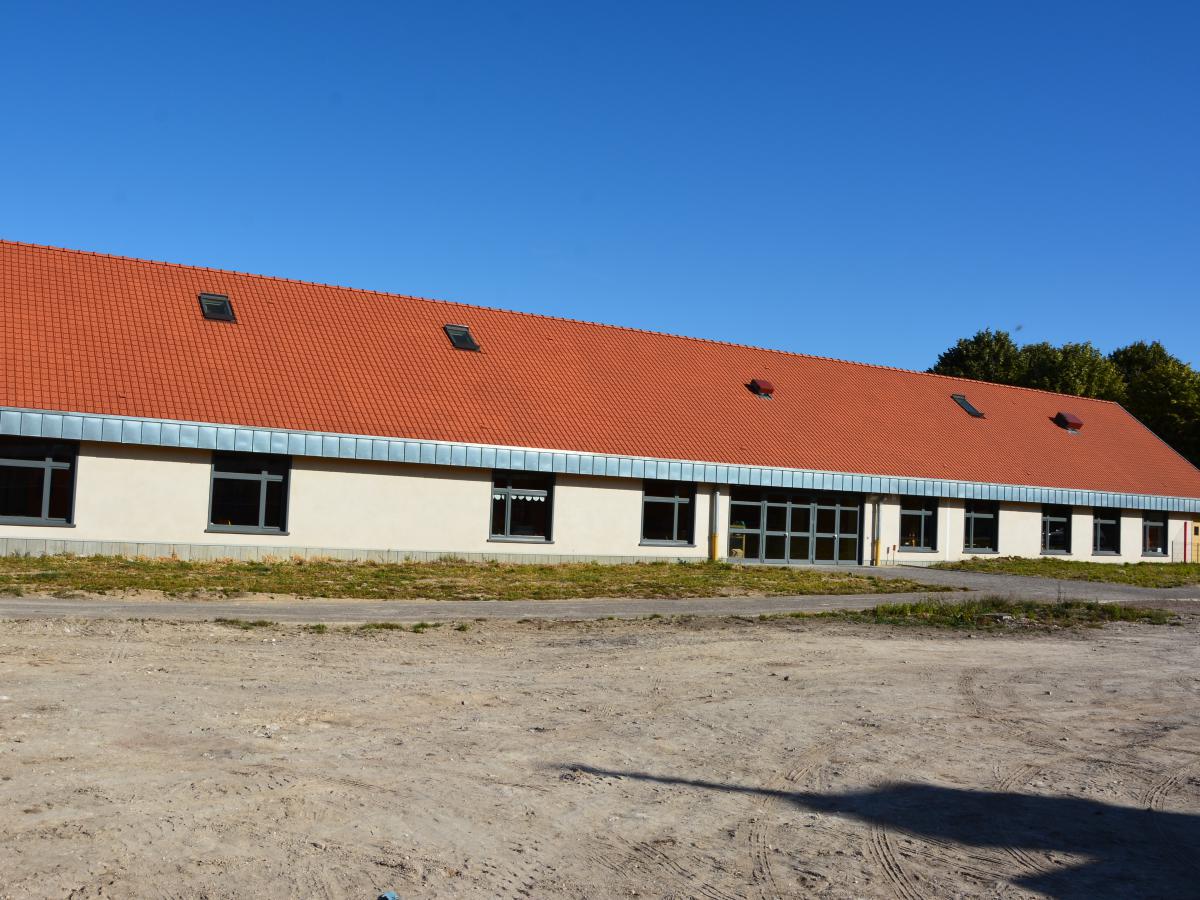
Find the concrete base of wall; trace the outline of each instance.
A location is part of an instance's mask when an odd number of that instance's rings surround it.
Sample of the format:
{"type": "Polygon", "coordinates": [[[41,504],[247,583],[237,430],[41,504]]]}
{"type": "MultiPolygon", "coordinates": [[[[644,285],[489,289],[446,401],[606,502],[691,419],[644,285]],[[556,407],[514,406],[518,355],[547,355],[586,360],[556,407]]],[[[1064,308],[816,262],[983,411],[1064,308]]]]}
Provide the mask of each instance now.
{"type": "Polygon", "coordinates": [[[614,556],[537,553],[422,551],[268,545],[252,545],[104,541],[12,538],[0,537],[0,556],[41,556],[65,554],[80,556],[116,556],[130,558],[173,559],[201,561],[229,559],[243,561],[302,559],[306,560],[329,559],[383,563],[422,562],[454,559],[473,562],[501,562],[535,564],[586,562],[610,564],[650,562],[704,562],[694,557],[651,555],[614,556]]]}

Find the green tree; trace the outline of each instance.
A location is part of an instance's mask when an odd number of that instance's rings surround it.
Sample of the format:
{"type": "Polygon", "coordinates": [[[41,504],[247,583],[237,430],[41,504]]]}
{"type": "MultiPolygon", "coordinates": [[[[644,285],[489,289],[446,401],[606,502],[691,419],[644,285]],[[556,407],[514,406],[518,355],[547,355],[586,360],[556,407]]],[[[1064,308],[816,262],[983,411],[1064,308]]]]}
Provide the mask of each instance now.
{"type": "Polygon", "coordinates": [[[1200,374],[1185,363],[1167,352],[1159,343],[1139,342],[1115,351],[1111,356],[1113,363],[1122,373],[1126,382],[1126,408],[1157,435],[1196,465],[1200,465],[1200,374]]]}
{"type": "Polygon", "coordinates": [[[1022,361],[1020,351],[1008,332],[997,330],[986,329],[967,339],[961,339],[952,347],[940,355],[935,365],[930,369],[932,373],[1007,384],[1020,384],[1022,374],[1022,361]]]}

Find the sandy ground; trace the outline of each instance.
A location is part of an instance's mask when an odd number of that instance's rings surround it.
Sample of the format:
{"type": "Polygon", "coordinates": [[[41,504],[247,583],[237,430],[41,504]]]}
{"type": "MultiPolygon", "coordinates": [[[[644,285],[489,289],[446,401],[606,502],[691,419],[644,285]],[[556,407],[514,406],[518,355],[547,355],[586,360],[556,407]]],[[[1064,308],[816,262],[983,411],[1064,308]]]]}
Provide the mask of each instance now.
{"type": "Polygon", "coordinates": [[[1121,625],[1077,632],[990,637],[815,623],[718,620],[569,623],[475,623],[469,631],[313,635],[291,626],[245,632],[211,624],[44,620],[0,624],[0,897],[372,898],[387,888],[404,897],[1007,897],[1200,897],[1200,625],[1192,618],[1178,627],[1121,625]]]}

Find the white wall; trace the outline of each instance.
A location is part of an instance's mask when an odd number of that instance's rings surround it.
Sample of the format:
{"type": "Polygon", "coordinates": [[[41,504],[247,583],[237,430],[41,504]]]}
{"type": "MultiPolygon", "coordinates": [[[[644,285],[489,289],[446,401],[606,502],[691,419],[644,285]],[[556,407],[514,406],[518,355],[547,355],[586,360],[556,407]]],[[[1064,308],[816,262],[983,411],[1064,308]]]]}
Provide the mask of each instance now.
{"type": "MultiPolygon", "coordinates": [[[[882,561],[916,565],[995,555],[1041,557],[1041,504],[1001,503],[997,554],[965,553],[963,547],[965,501],[944,499],[939,503],[937,548],[935,552],[908,550],[898,546],[901,502],[899,497],[884,497],[880,504],[882,561]]],[[[1071,553],[1053,554],[1053,558],[1115,563],[1170,560],[1173,552],[1177,560],[1181,557],[1181,547],[1186,538],[1191,519],[1186,513],[1171,513],[1168,522],[1168,554],[1166,558],[1142,555],[1142,512],[1137,510],[1121,510],[1121,553],[1100,555],[1093,554],[1093,509],[1089,507],[1072,508],[1071,553]]]]}
{"type": "Polygon", "coordinates": [[[207,532],[211,452],[95,443],[84,443],[79,450],[73,527],[0,525],[0,537],[55,540],[301,546],[469,553],[503,553],[706,558],[710,488],[699,486],[696,501],[696,540],[694,546],[640,546],[642,481],[561,474],[555,478],[552,542],[501,542],[489,540],[492,472],[485,470],[297,457],[293,460],[289,492],[288,535],[207,532]]]}
{"type": "MultiPolygon", "coordinates": [[[[552,543],[502,542],[489,540],[491,471],[485,470],[295,457],[291,474],[287,535],[207,533],[211,452],[85,442],[79,449],[74,527],[0,525],[0,538],[250,546],[309,547],[459,553],[706,558],[711,486],[698,486],[695,515],[695,545],[688,547],[640,545],[642,481],[559,474],[555,486],[552,543]]],[[[920,564],[963,558],[964,501],[944,500],[939,504],[937,551],[930,553],[899,549],[900,498],[892,496],[880,500],[881,561],[920,564]]],[[[1075,508],[1072,521],[1072,552],[1064,558],[1111,562],[1141,562],[1141,512],[1123,511],[1120,556],[1092,555],[1092,508],[1075,508]]],[[[1001,504],[998,554],[1039,557],[1041,505],[1005,503],[1001,504]]],[[[1173,513],[1169,521],[1169,549],[1180,559],[1192,517],[1173,513]]],[[[718,488],[719,555],[727,554],[730,489],[718,488]]],[[[871,501],[864,497],[862,560],[871,561],[871,501]]]]}

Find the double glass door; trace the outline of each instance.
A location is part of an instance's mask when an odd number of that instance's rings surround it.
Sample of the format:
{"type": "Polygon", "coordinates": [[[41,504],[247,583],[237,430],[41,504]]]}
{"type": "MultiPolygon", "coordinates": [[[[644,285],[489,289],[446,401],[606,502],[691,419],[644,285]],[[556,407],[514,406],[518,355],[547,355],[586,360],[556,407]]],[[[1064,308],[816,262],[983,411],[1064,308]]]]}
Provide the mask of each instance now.
{"type": "Polygon", "coordinates": [[[852,495],[745,488],[735,488],[731,500],[729,558],[768,563],[805,563],[854,564],[859,563],[861,499],[852,495]]]}

